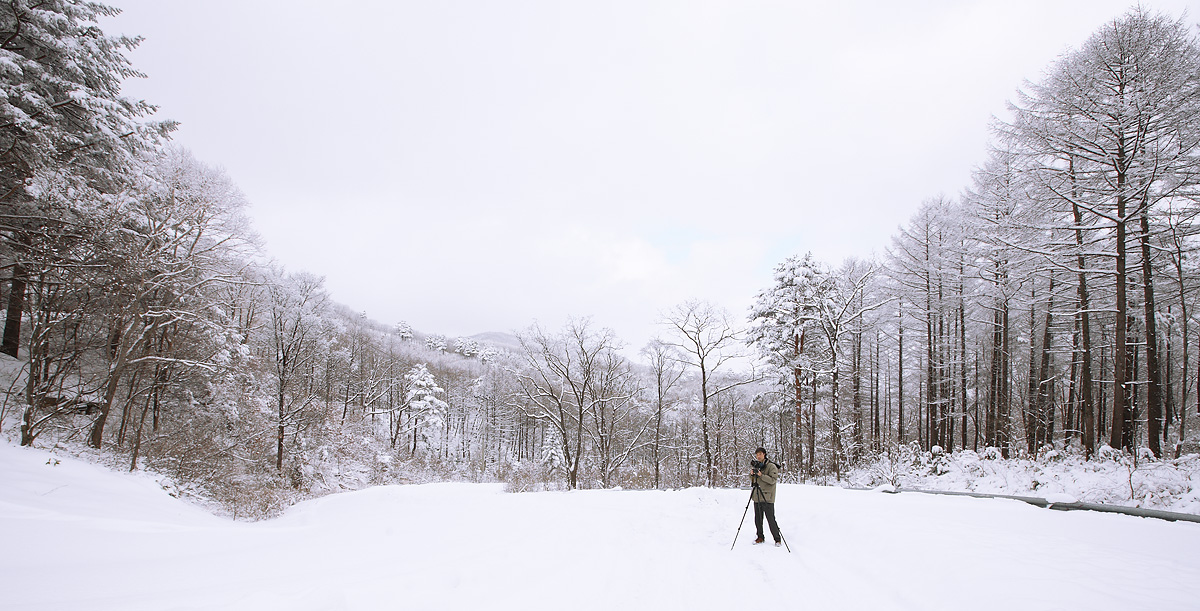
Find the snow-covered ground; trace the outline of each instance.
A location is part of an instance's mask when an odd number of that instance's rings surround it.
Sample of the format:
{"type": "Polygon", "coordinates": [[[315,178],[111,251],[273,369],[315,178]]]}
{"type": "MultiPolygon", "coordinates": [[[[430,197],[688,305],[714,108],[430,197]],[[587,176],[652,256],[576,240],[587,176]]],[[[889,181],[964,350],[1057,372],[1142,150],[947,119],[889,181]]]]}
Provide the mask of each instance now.
{"type": "Polygon", "coordinates": [[[74,459],[0,443],[0,529],[4,550],[0,566],[0,608],[83,610],[244,609],[248,610],[449,609],[859,609],[875,611],[894,609],[1196,609],[1200,602],[1200,525],[1096,513],[1049,511],[1014,501],[879,493],[794,485],[779,489],[778,516],[792,550],[755,545],[751,513],[733,551],[729,550],[748,495],[744,490],[702,489],[662,492],[595,491],[506,494],[496,485],[450,484],[381,487],[304,502],[269,522],[241,523],[219,518],[166,494],[149,475],[116,473],[74,459]]]}
{"type": "Polygon", "coordinates": [[[1095,459],[1085,460],[1080,452],[1052,451],[1033,461],[1028,458],[1001,459],[996,449],[978,453],[968,450],[949,454],[920,452],[910,447],[903,447],[890,456],[882,456],[849,474],[847,481],[851,486],[872,487],[889,484],[903,488],[1041,497],[1101,504],[1158,509],[1183,513],[1200,514],[1200,455],[1192,454],[1176,459],[1154,459],[1146,456],[1135,462],[1132,457],[1103,446],[1095,459]]]}

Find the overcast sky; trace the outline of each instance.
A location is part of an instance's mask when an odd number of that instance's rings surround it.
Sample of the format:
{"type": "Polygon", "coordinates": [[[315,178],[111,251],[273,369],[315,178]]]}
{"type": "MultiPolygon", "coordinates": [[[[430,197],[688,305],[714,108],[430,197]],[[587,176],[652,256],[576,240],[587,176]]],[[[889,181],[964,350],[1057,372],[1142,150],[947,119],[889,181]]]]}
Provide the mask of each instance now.
{"type": "MultiPolygon", "coordinates": [[[[715,301],[742,321],[755,293],[770,284],[772,268],[789,255],[809,251],[828,263],[880,253],[925,198],[958,195],[986,155],[989,117],[1000,115],[1024,79],[1036,80],[1054,59],[1131,6],[1127,1],[988,0],[976,2],[536,1],[462,0],[394,1],[116,0],[125,13],[102,24],[108,33],[146,37],[130,59],[150,78],[127,83],[125,94],[161,106],[157,117],[181,121],[175,140],[203,161],[224,168],[252,202],[250,214],[271,255],[290,269],[319,273],[335,299],[388,324],[406,320],[419,331],[455,336],[522,329],[536,320],[554,330],[570,316],[592,316],[596,325],[611,327],[635,350],[657,332],[659,313],[690,297],[715,301]]],[[[1188,1],[1152,0],[1143,5],[1180,16],[1188,1]]]]}

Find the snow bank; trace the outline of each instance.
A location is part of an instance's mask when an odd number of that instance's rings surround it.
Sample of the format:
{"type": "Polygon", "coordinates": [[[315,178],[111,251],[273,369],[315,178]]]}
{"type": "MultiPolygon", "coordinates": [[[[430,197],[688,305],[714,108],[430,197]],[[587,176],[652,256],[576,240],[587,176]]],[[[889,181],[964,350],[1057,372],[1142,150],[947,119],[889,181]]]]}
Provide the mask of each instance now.
{"type": "Polygon", "coordinates": [[[847,479],[853,487],[872,487],[883,485],[941,491],[955,491],[1040,497],[1050,499],[1149,508],[1185,513],[1200,514],[1200,455],[1190,455],[1173,460],[1134,459],[1105,447],[1098,452],[1099,459],[1084,460],[1082,455],[1058,450],[1049,452],[1036,461],[1025,458],[1001,459],[995,449],[978,453],[967,450],[951,454],[919,452],[907,447],[852,472],[847,479]]]}
{"type": "Polygon", "coordinates": [[[217,518],[170,496],[151,477],[110,472],[65,456],[56,462],[49,452],[0,444],[0,534],[8,551],[0,560],[0,608],[38,610],[286,609],[290,611],[397,609],[776,609],[1092,609],[1193,609],[1200,596],[1200,525],[1085,512],[1053,512],[1013,501],[873,493],[812,486],[780,485],[777,514],[792,550],[753,545],[752,513],[747,517],[736,548],[729,550],[749,493],[738,489],[692,489],[664,492],[595,491],[507,494],[499,485],[463,484],[384,486],[299,503],[278,519],[250,524],[217,518]]]}

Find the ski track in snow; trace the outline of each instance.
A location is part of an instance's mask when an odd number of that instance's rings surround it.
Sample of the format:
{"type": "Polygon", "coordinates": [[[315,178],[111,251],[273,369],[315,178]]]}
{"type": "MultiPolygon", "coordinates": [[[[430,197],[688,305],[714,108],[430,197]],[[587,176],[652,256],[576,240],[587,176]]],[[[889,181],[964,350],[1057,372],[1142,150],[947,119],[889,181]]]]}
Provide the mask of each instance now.
{"type": "Polygon", "coordinates": [[[115,473],[68,457],[48,466],[49,452],[1,444],[0,449],[0,534],[8,551],[0,562],[0,608],[30,610],[285,610],[292,611],[391,609],[730,609],[734,608],[883,610],[1034,609],[1195,609],[1200,598],[1200,525],[1095,513],[1048,511],[1013,501],[877,493],[795,485],[781,485],[776,514],[793,553],[769,543],[755,547],[752,507],[733,550],[729,550],[750,493],[746,490],[592,491],[504,494],[500,485],[448,484],[379,487],[301,503],[276,520],[250,524],[215,517],[169,496],[146,475],[115,473]]]}

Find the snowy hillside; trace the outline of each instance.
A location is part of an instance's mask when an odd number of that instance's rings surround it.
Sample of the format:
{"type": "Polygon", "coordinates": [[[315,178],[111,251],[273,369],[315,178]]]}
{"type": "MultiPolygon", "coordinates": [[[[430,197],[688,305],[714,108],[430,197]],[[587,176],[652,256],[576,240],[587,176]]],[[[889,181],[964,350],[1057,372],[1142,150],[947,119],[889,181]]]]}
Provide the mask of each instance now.
{"type": "Polygon", "coordinates": [[[698,489],[664,492],[589,491],[569,493],[506,494],[496,485],[445,484],[379,487],[298,504],[278,520],[247,525],[214,517],[167,495],[148,475],[112,473],[74,459],[0,444],[0,533],[7,549],[0,570],[6,584],[0,606],[6,609],[106,610],[225,609],[349,610],[354,609],[864,609],[1193,609],[1200,598],[1200,525],[1082,512],[1053,512],[1010,501],[885,494],[805,486],[780,487],[779,520],[792,549],[753,545],[752,515],[730,551],[747,496],[745,491],[698,489]]]}
{"type": "Polygon", "coordinates": [[[511,333],[499,332],[486,332],[470,336],[470,339],[476,340],[480,343],[489,345],[495,348],[515,353],[520,353],[524,350],[520,342],[519,338],[511,333]]]}

